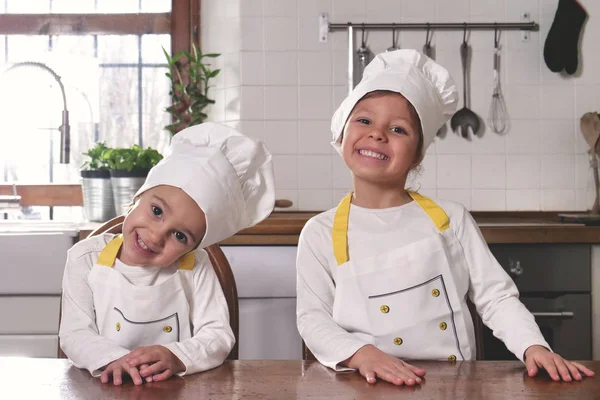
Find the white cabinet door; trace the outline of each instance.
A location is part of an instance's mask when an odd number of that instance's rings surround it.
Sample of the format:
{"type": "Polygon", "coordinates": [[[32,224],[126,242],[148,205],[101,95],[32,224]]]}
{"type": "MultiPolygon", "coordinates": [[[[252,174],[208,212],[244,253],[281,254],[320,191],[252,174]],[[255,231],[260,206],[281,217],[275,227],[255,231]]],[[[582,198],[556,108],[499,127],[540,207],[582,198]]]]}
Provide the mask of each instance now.
{"type": "Polygon", "coordinates": [[[244,360],[281,360],[302,359],[302,342],[296,326],[296,298],[263,298],[261,299],[241,299],[239,303],[240,317],[239,359],[244,360]]]}
{"type": "Polygon", "coordinates": [[[44,233],[40,232],[18,233],[0,233],[0,253],[2,257],[0,264],[0,294],[53,294],[60,295],[63,273],[68,249],[73,246],[74,240],[72,236],[59,232],[52,232],[44,233]]]}
{"type": "Polygon", "coordinates": [[[297,330],[296,319],[296,272],[295,263],[297,250],[297,246],[221,246],[232,268],[238,291],[240,316],[239,359],[302,359],[302,342],[297,330]]]}
{"type": "Polygon", "coordinates": [[[296,297],[296,266],[295,268],[297,250],[297,246],[221,246],[222,250],[229,262],[235,277],[239,298],[276,297],[296,297]]]}
{"type": "Polygon", "coordinates": [[[4,322],[0,325],[0,334],[58,334],[58,329],[60,306],[60,296],[0,296],[0,321],[4,322]]]}
{"type": "Polygon", "coordinates": [[[32,357],[55,358],[57,357],[58,342],[58,335],[0,335],[0,356],[15,356],[32,357]]]}

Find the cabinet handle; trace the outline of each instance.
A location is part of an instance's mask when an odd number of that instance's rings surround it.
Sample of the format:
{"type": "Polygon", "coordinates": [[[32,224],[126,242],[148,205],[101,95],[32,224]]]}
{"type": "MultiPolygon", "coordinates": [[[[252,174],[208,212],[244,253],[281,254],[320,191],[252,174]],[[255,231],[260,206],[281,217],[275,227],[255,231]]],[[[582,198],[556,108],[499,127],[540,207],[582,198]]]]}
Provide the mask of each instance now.
{"type": "Polygon", "coordinates": [[[558,311],[554,312],[532,312],[532,315],[537,318],[557,318],[562,319],[573,318],[574,316],[574,312],[570,311],[558,311]]]}
{"type": "Polygon", "coordinates": [[[516,277],[520,276],[523,274],[524,270],[522,266],[521,265],[520,261],[513,261],[510,257],[508,261],[509,263],[509,270],[510,274],[516,277]]]}

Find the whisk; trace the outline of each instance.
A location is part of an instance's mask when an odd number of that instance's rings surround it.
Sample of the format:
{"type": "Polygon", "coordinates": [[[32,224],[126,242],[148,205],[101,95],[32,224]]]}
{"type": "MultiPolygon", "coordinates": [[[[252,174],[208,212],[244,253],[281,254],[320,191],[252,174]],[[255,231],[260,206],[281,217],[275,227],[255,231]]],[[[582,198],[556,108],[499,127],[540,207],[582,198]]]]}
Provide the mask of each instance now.
{"type": "Polygon", "coordinates": [[[492,131],[498,134],[502,134],[506,132],[507,128],[507,109],[501,89],[499,69],[500,50],[499,43],[498,31],[496,28],[494,35],[494,53],[493,57],[494,75],[494,87],[488,117],[488,125],[492,131]]]}

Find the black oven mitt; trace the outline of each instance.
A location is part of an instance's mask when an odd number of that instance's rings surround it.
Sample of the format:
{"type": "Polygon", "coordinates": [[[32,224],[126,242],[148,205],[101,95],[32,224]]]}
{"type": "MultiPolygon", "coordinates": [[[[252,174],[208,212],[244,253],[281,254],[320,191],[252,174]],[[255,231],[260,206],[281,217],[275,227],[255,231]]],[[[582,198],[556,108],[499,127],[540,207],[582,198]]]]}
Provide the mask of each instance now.
{"type": "Polygon", "coordinates": [[[564,69],[567,73],[572,75],[576,72],[578,65],[578,46],[579,36],[582,27],[587,17],[587,13],[577,0],[559,0],[559,4],[555,14],[555,16],[544,45],[544,59],[549,69],[553,72],[559,72],[564,69]]]}

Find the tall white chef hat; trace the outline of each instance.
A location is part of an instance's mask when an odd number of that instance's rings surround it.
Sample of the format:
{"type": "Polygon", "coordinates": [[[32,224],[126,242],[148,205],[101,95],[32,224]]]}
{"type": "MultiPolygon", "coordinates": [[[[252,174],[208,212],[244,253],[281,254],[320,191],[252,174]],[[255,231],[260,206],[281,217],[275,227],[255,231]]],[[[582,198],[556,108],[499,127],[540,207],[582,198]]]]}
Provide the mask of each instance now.
{"type": "Polygon", "coordinates": [[[415,50],[409,49],[400,49],[395,51],[380,53],[367,65],[364,71],[362,80],[345,99],[334,114],[331,122],[332,144],[337,150],[341,152],[342,133],[347,120],[354,107],[362,97],[373,91],[380,90],[387,90],[402,94],[414,107],[420,119],[423,135],[423,155],[434,139],[437,131],[452,115],[456,109],[458,101],[458,95],[454,81],[447,70],[425,55],[415,50]]]}
{"type": "Polygon", "coordinates": [[[264,143],[252,139],[227,126],[209,122],[183,129],[173,137],[169,154],[151,170],[144,184],[136,194],[136,198],[145,191],[159,185],[171,185],[182,189],[196,202],[206,215],[206,232],[200,244],[201,249],[227,238],[242,230],[258,223],[267,217],[274,209],[275,195],[272,156],[264,143]]]}

